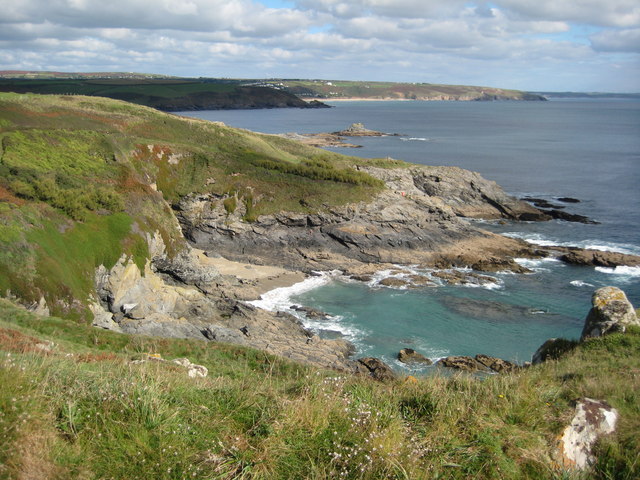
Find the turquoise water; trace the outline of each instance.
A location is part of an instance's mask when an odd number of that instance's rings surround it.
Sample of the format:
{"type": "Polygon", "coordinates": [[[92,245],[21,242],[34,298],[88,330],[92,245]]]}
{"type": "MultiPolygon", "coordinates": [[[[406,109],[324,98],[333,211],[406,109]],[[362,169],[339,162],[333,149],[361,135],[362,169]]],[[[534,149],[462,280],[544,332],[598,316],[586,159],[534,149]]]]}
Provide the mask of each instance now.
{"type": "MultiPolygon", "coordinates": [[[[567,211],[588,216],[602,222],[596,226],[556,221],[541,223],[482,223],[483,228],[540,244],[563,244],[640,254],[640,101],[554,101],[544,102],[336,102],[336,108],[324,110],[291,110],[191,112],[187,114],[267,133],[337,131],[355,122],[363,122],[369,128],[406,136],[356,139],[364,148],[336,151],[364,157],[391,157],[422,164],[454,165],[480,172],[513,194],[541,197],[557,203],[556,197],[568,196],[580,199],[581,203],[567,205],[567,211]]],[[[528,275],[494,274],[497,283],[486,286],[447,286],[394,289],[378,285],[378,280],[394,272],[381,273],[369,284],[350,281],[336,273],[310,279],[304,284],[266,296],[263,306],[274,309],[287,309],[293,303],[308,305],[334,315],[329,321],[304,321],[326,337],[344,336],[356,343],[358,354],[379,356],[399,369],[407,369],[393,359],[402,347],[411,347],[433,358],[449,355],[473,355],[481,353],[518,361],[527,361],[538,346],[550,337],[578,338],[595,288],[611,284],[623,288],[635,306],[640,306],[640,268],[597,269],[569,266],[554,261],[522,262],[535,271],[528,275]]]]}

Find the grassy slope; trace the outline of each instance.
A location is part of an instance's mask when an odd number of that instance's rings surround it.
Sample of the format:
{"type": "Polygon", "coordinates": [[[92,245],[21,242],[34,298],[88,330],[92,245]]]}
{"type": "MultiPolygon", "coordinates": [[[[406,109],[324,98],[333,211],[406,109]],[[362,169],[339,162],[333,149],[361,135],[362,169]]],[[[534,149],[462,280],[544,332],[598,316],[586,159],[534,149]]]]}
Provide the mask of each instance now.
{"type": "Polygon", "coordinates": [[[443,478],[539,479],[570,478],[557,469],[551,454],[559,434],[572,416],[572,400],[582,396],[605,399],[622,413],[618,433],[598,444],[599,464],[583,478],[634,479],[639,474],[640,430],[640,329],[587,342],[558,361],[552,361],[519,374],[489,377],[483,381],[463,376],[403,380],[385,385],[364,379],[346,377],[301,366],[256,351],[228,345],[191,341],[143,338],[96,330],[56,318],[43,319],[0,301],[0,478],[144,478],[167,479],[200,478],[326,479],[333,478],[368,479],[393,478],[420,479],[443,478]],[[188,379],[183,368],[167,363],[130,364],[131,359],[145,358],[148,352],[170,359],[185,356],[209,369],[208,378],[188,379]],[[57,343],[49,354],[36,345],[46,340],[57,343]]]}
{"type": "Polygon", "coordinates": [[[248,205],[247,221],[260,214],[281,211],[316,211],[327,206],[366,199],[382,188],[380,182],[352,168],[353,164],[362,160],[310,148],[276,137],[259,135],[208,122],[183,118],[118,101],[93,97],[23,95],[0,93],[0,285],[0,291],[10,290],[22,300],[37,301],[43,294],[56,315],[88,317],[85,302],[92,291],[93,271],[101,263],[111,266],[123,252],[134,256],[140,266],[146,259],[145,234],[159,229],[171,253],[182,249],[184,241],[178,231],[168,204],[191,192],[214,193],[244,208],[248,205]]]}

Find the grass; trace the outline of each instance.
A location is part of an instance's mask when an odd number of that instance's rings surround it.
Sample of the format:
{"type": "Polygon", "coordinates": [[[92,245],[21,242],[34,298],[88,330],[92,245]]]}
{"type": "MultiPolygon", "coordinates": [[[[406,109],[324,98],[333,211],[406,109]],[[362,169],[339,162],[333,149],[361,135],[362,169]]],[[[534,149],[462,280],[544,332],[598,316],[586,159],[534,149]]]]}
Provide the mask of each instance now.
{"type": "Polygon", "coordinates": [[[479,379],[466,376],[405,379],[389,384],[313,369],[249,349],[224,344],[130,336],[94,329],[54,317],[42,319],[0,300],[0,407],[1,457],[0,478],[33,478],[33,472],[47,472],[46,478],[230,478],[288,479],[471,478],[487,479],[638,478],[640,404],[636,396],[640,382],[640,329],[587,342],[565,357],[516,374],[479,379]],[[573,414],[572,400],[584,396],[605,399],[622,413],[618,432],[598,445],[599,461],[592,472],[570,475],[560,470],[552,455],[556,439],[573,414]],[[132,360],[146,358],[151,353],[170,359],[185,356],[209,369],[208,378],[190,379],[178,365],[151,361],[133,365],[132,360]],[[39,446],[37,458],[25,454],[29,445],[39,446]],[[56,342],[50,352],[37,345],[48,341],[56,342]]]}
{"type": "MultiPolygon", "coordinates": [[[[209,122],[185,118],[107,98],[0,93],[0,273],[0,288],[3,293],[9,290],[24,301],[33,302],[44,296],[55,314],[89,318],[86,303],[92,292],[93,271],[101,262],[110,267],[122,254],[133,255],[138,266],[143,266],[146,254],[145,235],[160,231],[170,256],[186,248],[170,206],[191,193],[211,193],[221,198],[227,211],[248,222],[256,221],[260,215],[284,211],[315,212],[337,205],[369,199],[383,188],[382,183],[353,167],[364,160],[311,148],[275,136],[255,134],[209,122]]],[[[161,88],[175,88],[170,81],[161,88]]],[[[117,81],[110,86],[122,88],[117,81]]]]}

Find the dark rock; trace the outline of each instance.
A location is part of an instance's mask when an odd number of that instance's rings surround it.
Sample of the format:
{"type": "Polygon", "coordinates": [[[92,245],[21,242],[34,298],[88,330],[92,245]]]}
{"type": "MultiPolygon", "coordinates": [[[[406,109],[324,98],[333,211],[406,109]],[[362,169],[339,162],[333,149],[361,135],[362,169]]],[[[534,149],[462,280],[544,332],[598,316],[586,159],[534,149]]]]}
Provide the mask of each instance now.
{"type": "Polygon", "coordinates": [[[468,356],[449,356],[440,360],[437,365],[460,370],[472,372],[484,370],[486,371],[487,369],[484,365],[477,361],[473,358],[468,356]]]}
{"type": "Polygon", "coordinates": [[[408,364],[413,363],[420,363],[430,365],[433,363],[430,359],[410,348],[403,348],[398,354],[398,359],[400,362],[408,364]]]}
{"type": "Polygon", "coordinates": [[[600,222],[595,221],[588,218],[588,217],[576,214],[571,214],[560,210],[553,209],[549,210],[541,210],[550,216],[555,219],[558,219],[570,222],[582,223],[587,224],[599,224],[600,222]]]}
{"type": "Polygon", "coordinates": [[[370,275],[351,275],[350,277],[351,279],[363,282],[369,282],[371,281],[373,277],[370,275]]]}
{"type": "Polygon", "coordinates": [[[569,197],[560,197],[556,200],[566,203],[580,203],[580,200],[575,198],[569,197]]]}
{"type": "Polygon", "coordinates": [[[616,287],[609,286],[601,288],[595,291],[592,297],[592,308],[587,316],[580,340],[592,337],[599,337],[609,333],[618,332],[625,332],[626,328],[631,325],[640,325],[640,320],[636,315],[635,310],[623,291],[616,287]]]}
{"type": "Polygon", "coordinates": [[[524,212],[518,215],[517,220],[522,221],[548,221],[553,218],[548,214],[541,211],[536,212],[524,212]]]}
{"type": "Polygon", "coordinates": [[[560,206],[550,203],[548,200],[539,198],[528,197],[524,197],[523,200],[533,204],[535,206],[539,208],[551,208],[549,209],[557,208],[561,208],[559,209],[565,208],[564,206],[560,206]]]}
{"type": "Polygon", "coordinates": [[[358,370],[362,373],[368,373],[373,378],[379,381],[386,382],[395,380],[396,376],[392,369],[389,366],[379,359],[374,357],[365,357],[357,360],[358,364],[365,368],[358,370]]]}
{"type": "Polygon", "coordinates": [[[609,267],[613,268],[617,266],[640,266],[640,256],[625,254],[620,253],[586,249],[577,249],[568,248],[563,249],[566,253],[558,257],[563,262],[576,265],[609,267]]]}
{"type": "Polygon", "coordinates": [[[321,319],[328,319],[329,315],[326,313],[316,309],[309,307],[296,305],[292,305],[290,308],[296,311],[304,313],[308,318],[321,319]]]}
{"type": "Polygon", "coordinates": [[[502,359],[481,354],[475,355],[475,360],[483,365],[488,368],[498,373],[508,373],[516,371],[521,368],[516,364],[502,359]]]}
{"type": "Polygon", "coordinates": [[[532,356],[532,364],[536,365],[548,360],[554,360],[560,358],[563,354],[572,350],[577,346],[577,342],[560,338],[551,338],[543,343],[532,356]]]}
{"type": "Polygon", "coordinates": [[[485,272],[495,272],[510,271],[516,273],[533,273],[530,269],[524,267],[511,259],[492,258],[492,259],[481,260],[481,261],[474,264],[470,267],[474,270],[485,272]]]}

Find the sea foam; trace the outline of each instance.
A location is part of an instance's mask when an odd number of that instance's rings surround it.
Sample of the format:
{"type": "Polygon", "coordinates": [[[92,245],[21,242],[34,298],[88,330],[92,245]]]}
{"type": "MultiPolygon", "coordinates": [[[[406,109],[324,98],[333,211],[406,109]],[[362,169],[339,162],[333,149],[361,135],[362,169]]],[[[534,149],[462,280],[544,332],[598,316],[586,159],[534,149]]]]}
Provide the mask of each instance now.
{"type": "Polygon", "coordinates": [[[280,311],[289,311],[292,303],[291,297],[307,292],[325,285],[331,282],[333,278],[341,272],[335,271],[329,272],[320,272],[317,276],[313,276],[306,279],[291,286],[278,288],[267,292],[261,295],[260,299],[246,302],[256,307],[273,312],[280,311]]]}
{"type": "Polygon", "coordinates": [[[538,233],[507,232],[502,235],[512,238],[521,239],[532,244],[542,246],[551,246],[574,247],[586,249],[621,253],[623,254],[640,255],[640,247],[632,244],[623,244],[612,242],[604,242],[600,240],[588,239],[580,241],[561,241],[552,239],[538,233]]]}

